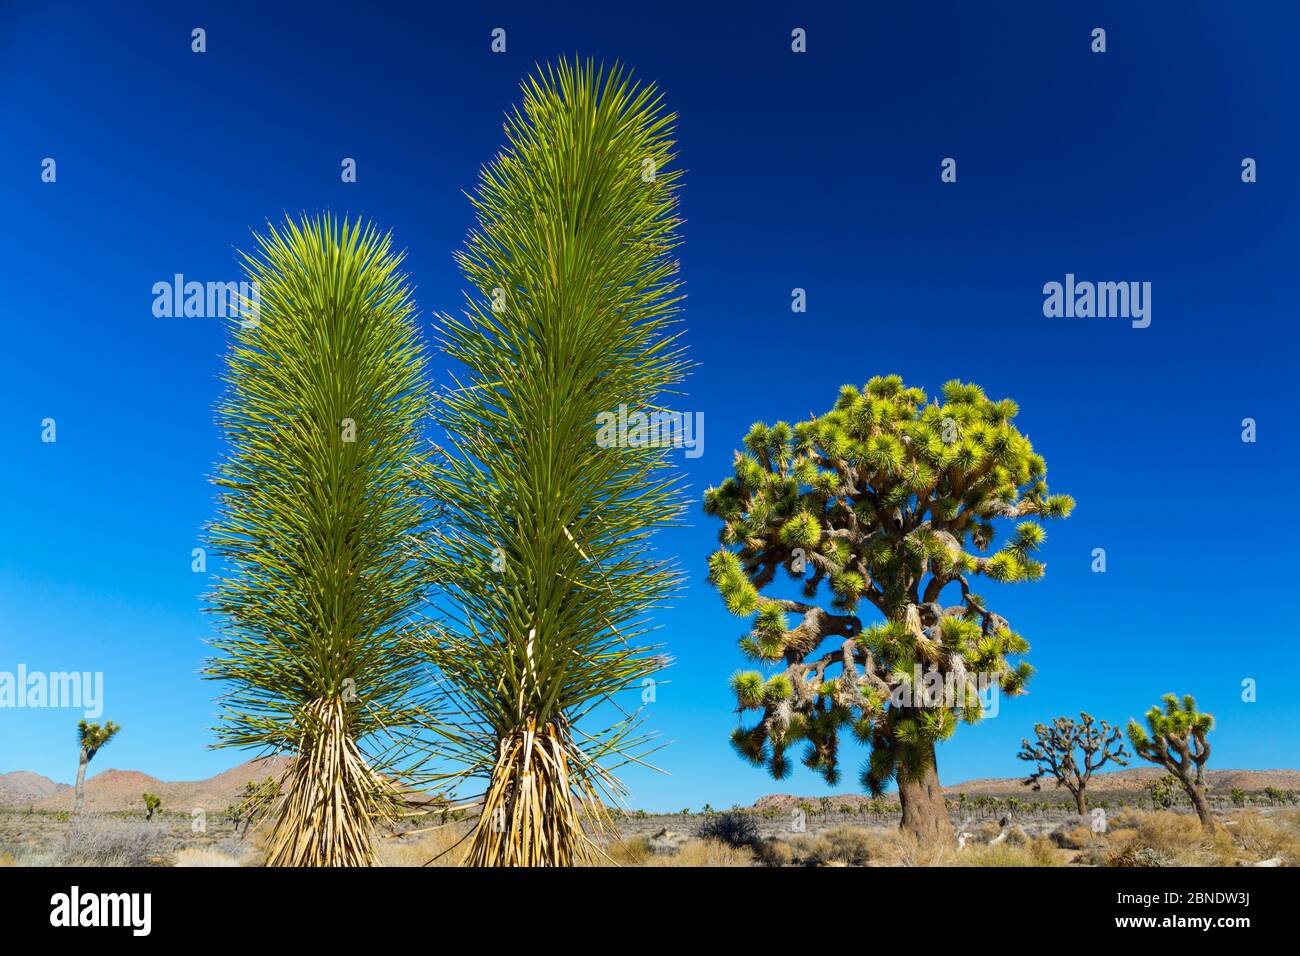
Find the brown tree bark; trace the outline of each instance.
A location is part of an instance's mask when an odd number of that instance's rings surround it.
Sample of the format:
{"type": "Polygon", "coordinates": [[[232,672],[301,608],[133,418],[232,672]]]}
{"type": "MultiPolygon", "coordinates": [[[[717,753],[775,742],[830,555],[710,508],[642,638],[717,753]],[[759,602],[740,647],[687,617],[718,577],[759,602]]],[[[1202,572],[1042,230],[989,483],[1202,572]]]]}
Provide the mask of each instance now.
{"type": "Polygon", "coordinates": [[[925,769],[919,780],[899,779],[898,789],[902,815],[900,830],[911,834],[924,843],[955,842],[955,836],[944,800],[938,776],[933,743],[930,743],[924,756],[928,758],[925,769]]]}
{"type": "Polygon", "coordinates": [[[1073,794],[1076,801],[1077,811],[1080,816],[1087,816],[1087,807],[1085,789],[1080,787],[1073,790],[1073,794]]]}
{"type": "Polygon", "coordinates": [[[1208,834],[1213,835],[1215,831],[1215,826],[1211,810],[1205,797],[1204,790],[1202,786],[1191,785],[1186,788],[1192,801],[1202,825],[1208,834]]]}

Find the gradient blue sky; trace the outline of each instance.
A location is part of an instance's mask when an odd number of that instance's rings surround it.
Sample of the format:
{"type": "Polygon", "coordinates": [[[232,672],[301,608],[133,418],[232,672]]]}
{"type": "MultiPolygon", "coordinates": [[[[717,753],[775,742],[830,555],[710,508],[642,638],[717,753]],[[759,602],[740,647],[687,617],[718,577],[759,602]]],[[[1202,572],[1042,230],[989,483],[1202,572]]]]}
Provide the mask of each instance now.
{"type": "MultiPolygon", "coordinates": [[[[451,258],[472,220],[463,192],[502,142],[501,116],[532,64],[567,52],[625,62],[662,85],[681,120],[687,344],[698,365],[682,407],[705,413],[705,455],[685,462],[695,494],[727,475],[732,451],[751,422],[825,411],[841,384],[892,371],[931,391],[959,376],[1021,403],[1020,424],[1047,458],[1053,490],[1077,497],[1075,516],[1049,527],[1044,582],[983,590],[1033,645],[1033,691],[939,748],[942,781],[1021,773],[1016,746],[1036,721],[1085,708],[1112,721],[1137,716],[1164,691],[1192,692],[1218,719],[1212,767],[1300,767],[1300,703],[1288,504],[1296,461],[1298,58],[1300,11],[1293,3],[1024,3],[825,6],[793,14],[791,5],[566,4],[543,14],[521,5],[373,5],[0,3],[0,194],[5,343],[0,350],[0,669],[104,671],[107,715],[126,728],[95,762],[180,780],[212,775],[243,756],[211,749],[215,686],[196,677],[210,632],[189,555],[213,510],[212,465],[222,451],[212,419],[226,334],[220,319],[155,319],[151,286],[179,272],[199,281],[237,279],[234,253],[267,218],[326,209],[371,217],[397,234],[426,315],[458,308],[461,282],[451,258]],[[1070,272],[1083,279],[1151,281],[1153,324],[1043,317],[1042,285],[1070,272]],[[794,26],[808,29],[808,54],[789,52],[794,26]],[[957,158],[958,183],[940,184],[939,162],[957,158]],[[1090,53],[1090,30],[1108,29],[1108,53],[1090,53]],[[342,157],[358,159],[358,183],[340,182],[342,157]],[[489,53],[492,28],[507,29],[508,53],[489,53]],[[208,53],[190,53],[192,27],[207,29],[208,53]],[[1259,183],[1240,182],[1245,156],[1258,159],[1259,183]],[[58,183],[40,182],[42,158],[58,160],[58,183]],[[789,310],[794,286],[808,290],[808,313],[789,310]],[[1258,419],[1258,443],[1241,442],[1242,418],[1258,419]],[[39,441],[44,417],[58,420],[58,443],[39,441]],[[1090,573],[1094,547],[1107,549],[1108,573],[1090,573]],[[1259,681],[1258,702],[1241,702],[1242,679],[1259,681]]],[[[658,541],[688,571],[687,592],[658,619],[675,664],[648,717],[671,744],[658,758],[672,776],[630,771],[633,804],[654,810],[748,802],[765,792],[829,793],[806,769],[778,784],[733,756],[726,738],[736,722],[727,689],[741,629],[703,580],[715,530],[695,507],[688,526],[658,541]]],[[[0,772],[27,768],[67,782],[75,774],[74,711],[0,709],[0,772]]],[[[841,792],[855,792],[857,752],[848,756],[841,792]]]]}

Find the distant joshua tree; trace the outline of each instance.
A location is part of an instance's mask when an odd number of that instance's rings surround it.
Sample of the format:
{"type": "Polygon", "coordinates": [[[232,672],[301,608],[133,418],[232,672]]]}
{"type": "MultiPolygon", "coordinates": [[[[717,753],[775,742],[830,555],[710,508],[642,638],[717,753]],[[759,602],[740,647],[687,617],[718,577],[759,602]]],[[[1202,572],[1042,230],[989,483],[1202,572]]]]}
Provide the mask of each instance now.
{"type": "Polygon", "coordinates": [[[1199,712],[1192,695],[1186,695],[1180,700],[1174,693],[1163,696],[1164,709],[1154,706],[1146,714],[1147,730],[1132,719],[1128,727],[1128,736],[1138,756],[1163,767],[1173,775],[1187,793],[1207,833],[1214,833],[1214,822],[1206,796],[1204,767],[1211,750],[1206,738],[1215,723],[1212,715],[1199,712]]]}
{"type": "Polygon", "coordinates": [[[1019,759],[1036,762],[1036,768],[1023,783],[1037,791],[1041,790],[1041,779],[1046,776],[1054,777],[1056,787],[1064,786],[1074,796],[1078,814],[1087,815],[1086,788],[1092,774],[1110,760],[1121,766],[1128,766],[1121,728],[1109,725],[1105,720],[1098,722],[1087,712],[1081,712],[1079,722],[1064,716],[1055,718],[1050,725],[1035,724],[1035,741],[1023,740],[1019,759]],[[1082,752],[1082,763],[1076,760],[1075,750],[1082,752]]]}
{"type": "Polygon", "coordinates": [[[1230,799],[1232,804],[1237,807],[1241,807],[1245,805],[1246,801],[1246,795],[1243,789],[1233,787],[1230,792],[1230,799]]]}
{"type": "Polygon", "coordinates": [[[84,785],[87,766],[99,750],[111,740],[120,730],[120,726],[108,720],[102,727],[96,723],[89,723],[83,719],[78,724],[80,751],[79,765],[76,779],[74,813],[81,813],[84,803],[84,785]]]}
{"type": "Polygon", "coordinates": [[[1152,803],[1152,808],[1156,810],[1163,809],[1169,809],[1174,804],[1174,788],[1177,784],[1177,779],[1167,774],[1147,784],[1147,790],[1152,803]]]}
{"type": "Polygon", "coordinates": [[[146,820],[151,822],[156,814],[160,810],[162,803],[161,798],[151,793],[143,793],[142,798],[145,806],[146,820]]]}

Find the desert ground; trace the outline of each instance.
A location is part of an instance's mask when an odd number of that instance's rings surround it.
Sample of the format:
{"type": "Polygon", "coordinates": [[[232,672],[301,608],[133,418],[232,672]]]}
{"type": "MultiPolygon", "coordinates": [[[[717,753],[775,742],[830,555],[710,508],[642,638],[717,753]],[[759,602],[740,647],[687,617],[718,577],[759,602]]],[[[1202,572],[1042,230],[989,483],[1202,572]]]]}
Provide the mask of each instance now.
{"type": "MultiPolygon", "coordinates": [[[[1148,787],[1160,771],[1143,768],[1096,776],[1089,792],[1091,809],[1104,811],[1104,827],[1092,815],[1081,819],[1065,790],[1030,791],[1013,778],[969,781],[944,788],[958,840],[950,846],[923,847],[899,832],[897,802],[850,794],[825,799],[772,794],[747,807],[686,809],[669,815],[622,808],[612,813],[619,838],[602,842],[609,864],[644,866],[1287,866],[1300,865],[1300,771],[1213,771],[1208,773],[1218,832],[1207,837],[1189,806],[1152,807],[1148,787]]],[[[285,766],[281,758],[249,762],[205,781],[167,783],[137,771],[107,770],[87,780],[85,811],[74,815],[72,788],[27,772],[0,774],[0,866],[253,866],[261,863],[265,825],[244,820],[235,811],[247,786],[276,775],[285,766]],[[146,821],[142,794],[148,792],[162,798],[162,810],[146,821]]],[[[426,808],[381,835],[380,860],[388,866],[456,865],[473,815],[426,808]]]]}

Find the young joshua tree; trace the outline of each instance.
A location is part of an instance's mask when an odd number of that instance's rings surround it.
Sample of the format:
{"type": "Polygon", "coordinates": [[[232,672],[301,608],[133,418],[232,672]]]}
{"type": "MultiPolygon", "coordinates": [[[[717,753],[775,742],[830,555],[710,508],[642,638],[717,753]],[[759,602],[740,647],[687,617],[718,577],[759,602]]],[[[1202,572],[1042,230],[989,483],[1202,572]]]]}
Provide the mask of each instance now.
{"type": "Polygon", "coordinates": [[[146,818],[146,822],[151,822],[156,814],[160,810],[162,803],[161,798],[151,793],[143,793],[142,799],[145,806],[146,818]]]}
{"type": "Polygon", "coordinates": [[[423,489],[427,461],[421,434],[432,405],[411,294],[388,234],[326,215],[270,228],[244,262],[261,295],[257,321],[240,323],[228,359],[228,392],[218,413],[230,449],[214,481],[223,491],[210,542],[228,558],[229,574],[218,582],[211,605],[223,620],[207,675],[227,682],[220,745],[264,748],[292,754],[273,813],[267,866],[367,865],[374,861],[374,828],[394,812],[399,797],[391,781],[392,744],[374,750],[374,741],[414,724],[418,708],[412,701],[419,666],[412,634],[427,591],[413,541],[428,524],[423,489]]]}
{"type": "Polygon", "coordinates": [[[1174,693],[1162,696],[1164,707],[1154,706],[1145,714],[1146,730],[1134,719],[1128,724],[1128,736],[1138,757],[1163,767],[1177,780],[1189,797],[1205,830],[1212,835],[1215,826],[1206,795],[1203,770],[1210,753],[1207,735],[1213,727],[1213,715],[1199,712],[1192,695],[1186,695],[1180,700],[1174,693]]]}
{"type": "Polygon", "coordinates": [[[83,809],[85,793],[85,776],[88,765],[98,751],[110,741],[120,730],[120,726],[108,720],[102,727],[97,723],[90,723],[83,719],[78,723],[78,733],[80,748],[79,764],[75,785],[74,813],[80,813],[83,809]]]}
{"type": "Polygon", "coordinates": [[[466,379],[443,400],[444,426],[455,447],[436,481],[436,495],[457,519],[441,540],[439,573],[459,609],[459,634],[440,640],[430,655],[469,717],[453,742],[472,776],[488,779],[482,809],[465,858],[469,865],[570,865],[598,852],[591,837],[608,822],[603,807],[622,793],[609,762],[627,762],[644,738],[631,736],[636,720],[610,699],[662,667],[665,660],[642,642],[650,628],[644,613],[671,590],[677,575],[646,548],[653,529],[679,516],[683,506],[673,477],[664,470],[669,449],[639,442],[597,442],[597,417],[623,406],[655,410],[662,394],[681,379],[686,367],[670,333],[680,296],[674,256],[677,220],[672,121],[654,87],[635,84],[625,72],[563,62],[525,81],[522,108],[507,116],[507,146],[483,171],[473,200],[478,220],[459,261],[472,288],[464,318],[445,318],[446,351],[466,367],[466,379]]]}
{"type": "Polygon", "coordinates": [[[874,795],[896,779],[902,811],[901,828],[928,842],[953,837],[935,766],[935,743],[951,736],[959,722],[981,718],[981,692],[1021,693],[1033,669],[1009,658],[1026,653],[1029,644],[971,588],[977,575],[999,582],[1033,581],[1045,571],[1034,555],[1046,535],[1035,519],[1066,517],[1074,500],[1048,494],[1045,462],[1013,424],[1018,408],[1012,400],[990,401],[979,387],[954,381],[944,385],[942,403],[890,376],[873,378],[862,391],[846,385],[830,413],[794,424],[755,424],[735,458],[733,475],[705,494],[705,512],[722,520],[721,549],[711,556],[709,576],[730,611],[753,622],[740,650],[775,673],[740,672],[732,680],[740,713],[758,711],[758,723],[735,730],[733,742],[740,755],[780,779],[790,773],[789,747],[804,744],[803,762],[833,785],[840,780],[839,737],[846,730],[871,750],[860,781],[874,795]],[[781,571],[803,587],[799,601],[773,593],[781,571]],[[991,554],[1000,522],[1019,520],[1006,539],[991,554]],[[864,604],[881,618],[865,628],[859,613],[864,604]],[[813,600],[828,590],[829,608],[813,600]]]}
{"type": "Polygon", "coordinates": [[[1098,722],[1088,713],[1081,712],[1079,722],[1064,716],[1055,718],[1050,725],[1036,724],[1034,741],[1023,739],[1019,759],[1036,762],[1036,768],[1023,783],[1039,791],[1043,776],[1055,777],[1055,787],[1064,786],[1074,796],[1079,815],[1087,815],[1086,789],[1093,772],[1111,761],[1120,766],[1128,766],[1121,728],[1110,726],[1105,720],[1098,722]],[[1076,750],[1082,754],[1082,764],[1076,757],[1076,750]]]}

